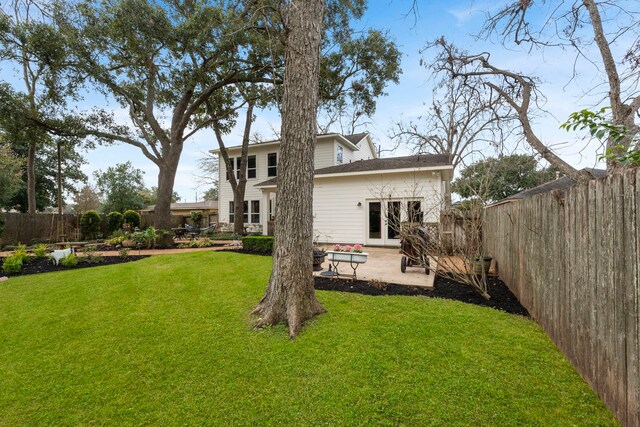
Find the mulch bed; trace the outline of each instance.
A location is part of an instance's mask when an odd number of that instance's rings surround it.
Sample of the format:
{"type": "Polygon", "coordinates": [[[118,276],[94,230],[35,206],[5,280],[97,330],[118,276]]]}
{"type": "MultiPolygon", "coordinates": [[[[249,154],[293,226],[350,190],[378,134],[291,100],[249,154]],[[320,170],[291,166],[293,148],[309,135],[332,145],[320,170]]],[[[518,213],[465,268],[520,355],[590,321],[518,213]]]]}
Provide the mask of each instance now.
{"type": "Polygon", "coordinates": [[[319,290],[350,292],[374,296],[390,295],[421,296],[449,299],[482,306],[489,307],[510,313],[525,316],[530,316],[527,311],[503,282],[497,277],[488,277],[488,292],[491,298],[487,301],[470,286],[437,276],[434,285],[433,289],[394,284],[373,284],[363,281],[354,281],[322,277],[315,277],[315,288],[319,290]]]}
{"type": "MultiPolygon", "coordinates": [[[[82,256],[79,256],[79,261],[76,267],[67,268],[60,265],[54,265],[50,259],[46,258],[33,258],[27,263],[23,264],[21,272],[16,274],[6,274],[0,269],[0,276],[8,276],[8,277],[42,273],[66,270],[73,270],[81,268],[97,267],[100,266],[117,264],[135,261],[149,257],[144,255],[131,255],[126,258],[124,258],[117,256],[107,256],[103,257],[102,261],[98,263],[90,263],[82,261],[82,256]]],[[[0,267],[2,264],[3,258],[0,258],[0,267]]]]}

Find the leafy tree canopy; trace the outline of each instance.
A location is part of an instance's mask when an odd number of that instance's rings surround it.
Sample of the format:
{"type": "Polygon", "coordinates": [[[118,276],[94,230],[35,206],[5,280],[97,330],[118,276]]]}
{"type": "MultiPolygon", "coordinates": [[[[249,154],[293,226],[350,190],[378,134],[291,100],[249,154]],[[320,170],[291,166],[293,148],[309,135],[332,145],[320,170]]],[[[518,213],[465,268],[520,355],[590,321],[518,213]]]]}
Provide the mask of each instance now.
{"type": "MultiPolygon", "coordinates": [[[[144,202],[145,206],[155,205],[157,201],[157,196],[158,190],[156,186],[152,186],[151,188],[144,188],[140,194],[144,202]]],[[[171,202],[173,203],[180,202],[181,198],[178,193],[174,191],[172,195],[171,202]]]]}
{"type": "Polygon", "coordinates": [[[134,168],[131,162],[127,162],[107,168],[105,172],[99,171],[93,172],[96,179],[96,184],[103,196],[102,213],[109,213],[115,211],[122,213],[129,209],[136,210],[145,207],[144,200],[142,194],[145,189],[143,178],[144,173],[142,170],[134,168]]]}
{"type": "Polygon", "coordinates": [[[22,163],[15,155],[10,148],[9,145],[0,138],[0,204],[3,204],[12,198],[12,197],[18,190],[21,182],[22,170],[22,163]]]}
{"type": "MultiPolygon", "coordinates": [[[[57,204],[57,156],[56,147],[50,142],[41,147],[35,156],[35,173],[36,207],[38,211],[42,211],[46,208],[57,204]]],[[[73,144],[62,144],[61,148],[62,176],[62,185],[63,193],[72,194],[78,192],[78,185],[87,183],[87,177],[81,169],[86,162],[82,155],[75,150],[73,144]]],[[[16,191],[11,198],[2,204],[6,209],[15,209],[26,213],[28,208],[27,183],[26,170],[22,169],[21,180],[16,191]]],[[[14,139],[9,141],[10,148],[15,158],[20,159],[22,163],[26,163],[28,148],[28,141],[23,139],[14,139]]],[[[50,135],[44,134],[44,138],[49,139],[50,135]]]]}
{"type": "Polygon", "coordinates": [[[460,177],[452,182],[452,191],[466,199],[480,199],[486,202],[495,202],[546,182],[555,179],[555,170],[551,168],[537,169],[538,163],[533,156],[516,154],[507,156],[500,156],[496,158],[490,157],[464,168],[460,173],[460,177]]]}

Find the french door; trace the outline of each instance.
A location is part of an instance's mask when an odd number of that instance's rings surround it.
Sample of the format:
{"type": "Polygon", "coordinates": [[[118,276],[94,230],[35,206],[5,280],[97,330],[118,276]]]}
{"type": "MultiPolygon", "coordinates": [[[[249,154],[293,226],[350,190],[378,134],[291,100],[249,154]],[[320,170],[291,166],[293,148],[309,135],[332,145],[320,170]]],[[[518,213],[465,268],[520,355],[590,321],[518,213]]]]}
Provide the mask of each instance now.
{"type": "Polygon", "coordinates": [[[368,245],[391,246],[396,246],[400,244],[399,236],[400,232],[401,210],[401,201],[397,200],[389,201],[367,201],[366,241],[368,245]]]}

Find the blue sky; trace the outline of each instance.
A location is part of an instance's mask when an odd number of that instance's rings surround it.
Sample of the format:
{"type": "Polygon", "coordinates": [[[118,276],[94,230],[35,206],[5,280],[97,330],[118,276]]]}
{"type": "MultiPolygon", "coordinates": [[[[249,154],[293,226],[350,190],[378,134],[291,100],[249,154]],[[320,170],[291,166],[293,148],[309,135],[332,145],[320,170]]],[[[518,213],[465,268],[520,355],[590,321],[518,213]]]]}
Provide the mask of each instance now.
{"type": "MultiPolygon", "coordinates": [[[[387,87],[388,96],[379,99],[377,111],[366,130],[371,133],[375,142],[383,147],[391,146],[387,134],[395,121],[415,119],[426,111],[425,103],[431,103],[431,83],[429,71],[419,64],[421,56],[420,49],[428,42],[442,35],[470,52],[490,51],[496,64],[505,68],[537,75],[542,79],[542,92],[547,96],[546,109],[551,113],[536,118],[536,130],[543,141],[552,144],[557,151],[573,165],[579,167],[592,167],[596,165],[597,147],[593,144],[585,148],[585,141],[579,141],[579,135],[569,134],[558,129],[560,123],[566,120],[571,112],[601,104],[601,94],[584,94],[599,81],[596,68],[586,64],[578,63],[578,76],[571,82],[574,57],[560,50],[552,50],[528,52],[524,49],[508,50],[499,44],[477,40],[472,36],[481,28],[486,10],[495,10],[503,1],[420,1],[418,17],[410,14],[411,0],[370,1],[369,9],[364,18],[357,26],[364,29],[370,27],[387,30],[403,52],[402,73],[399,84],[387,87]]],[[[198,175],[197,162],[202,153],[217,147],[212,131],[206,130],[196,135],[185,145],[174,188],[185,201],[195,201],[197,192],[199,198],[207,187],[198,185],[194,175],[198,175]]],[[[91,179],[93,172],[128,160],[145,172],[145,180],[148,186],[157,185],[157,168],[136,148],[124,145],[99,148],[84,155],[89,163],[82,168],[91,179]]],[[[280,127],[278,116],[272,111],[259,111],[253,129],[263,137],[272,137],[272,130],[280,127]]],[[[15,82],[16,74],[6,63],[1,63],[0,79],[15,82]]],[[[241,129],[235,129],[227,138],[229,146],[239,144],[241,139],[241,129]]],[[[83,106],[104,105],[104,100],[98,96],[86,96],[83,106]]],[[[402,149],[395,154],[409,154],[409,149],[402,149]]],[[[540,18],[545,18],[542,10],[540,18]]]]}

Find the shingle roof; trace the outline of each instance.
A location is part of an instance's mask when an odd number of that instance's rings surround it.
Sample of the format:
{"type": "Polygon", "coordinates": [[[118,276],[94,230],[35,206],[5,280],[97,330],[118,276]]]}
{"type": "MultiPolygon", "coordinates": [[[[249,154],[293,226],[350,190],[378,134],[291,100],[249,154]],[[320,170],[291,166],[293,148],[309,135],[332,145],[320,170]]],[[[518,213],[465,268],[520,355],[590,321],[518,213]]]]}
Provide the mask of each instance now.
{"type": "Polygon", "coordinates": [[[361,133],[349,135],[343,135],[343,137],[351,142],[352,144],[357,145],[368,133],[364,132],[366,133],[361,133]]]}
{"type": "MultiPolygon", "coordinates": [[[[573,186],[577,183],[566,175],[560,178],[523,191],[499,201],[501,202],[522,199],[531,197],[535,195],[549,192],[553,190],[565,190],[573,186]]],[[[588,170],[595,178],[598,178],[606,176],[606,170],[586,168],[582,170],[588,170]]]]}
{"type": "MultiPolygon", "coordinates": [[[[423,154],[410,156],[387,158],[381,158],[366,160],[361,160],[340,165],[332,166],[315,170],[314,175],[320,175],[378,171],[400,169],[409,169],[439,166],[451,166],[452,164],[449,155],[428,155],[423,154]]],[[[277,185],[277,179],[273,178],[256,185],[256,187],[277,185]]]]}

